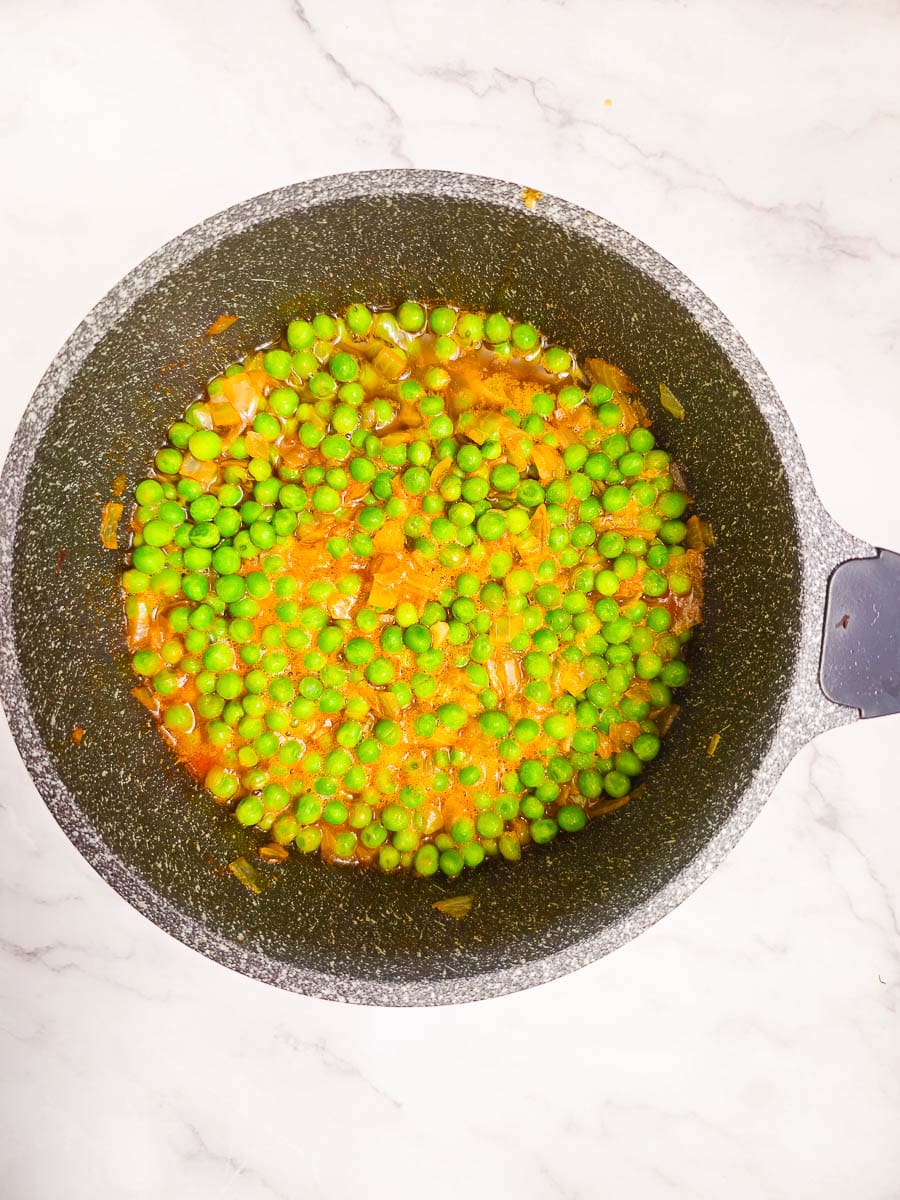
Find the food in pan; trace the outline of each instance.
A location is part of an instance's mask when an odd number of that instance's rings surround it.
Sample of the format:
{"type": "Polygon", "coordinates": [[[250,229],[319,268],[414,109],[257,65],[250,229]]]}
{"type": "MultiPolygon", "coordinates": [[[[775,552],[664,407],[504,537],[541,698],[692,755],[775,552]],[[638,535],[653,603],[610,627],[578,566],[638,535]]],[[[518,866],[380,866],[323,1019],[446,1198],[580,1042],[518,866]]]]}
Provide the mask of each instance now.
{"type": "Polygon", "coordinates": [[[545,844],[583,829],[590,817],[625,803],[659,748],[675,709],[673,693],[689,679],[683,651],[701,617],[704,534],[675,464],[654,438],[632,382],[617,367],[550,343],[529,322],[408,300],[389,312],[354,303],[341,315],[323,313],[290,322],[282,339],[227,368],[171,427],[149,473],[136,487],[131,562],[123,576],[129,644],[141,699],[180,759],[240,824],[260,830],[262,858],[284,859],[292,848],[335,862],[453,877],[493,856],[515,861],[529,843],[545,844]]]}

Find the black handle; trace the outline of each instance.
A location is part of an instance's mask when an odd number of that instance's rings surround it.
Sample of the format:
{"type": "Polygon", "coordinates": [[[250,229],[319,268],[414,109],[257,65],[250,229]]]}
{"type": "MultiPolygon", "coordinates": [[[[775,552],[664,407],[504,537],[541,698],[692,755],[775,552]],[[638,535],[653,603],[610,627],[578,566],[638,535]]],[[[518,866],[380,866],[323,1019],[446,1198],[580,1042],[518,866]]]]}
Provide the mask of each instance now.
{"type": "Polygon", "coordinates": [[[825,695],[834,702],[858,709],[863,718],[900,713],[900,554],[881,549],[874,557],[846,561],[835,569],[828,584],[823,642],[820,664],[820,683],[825,695]]]}

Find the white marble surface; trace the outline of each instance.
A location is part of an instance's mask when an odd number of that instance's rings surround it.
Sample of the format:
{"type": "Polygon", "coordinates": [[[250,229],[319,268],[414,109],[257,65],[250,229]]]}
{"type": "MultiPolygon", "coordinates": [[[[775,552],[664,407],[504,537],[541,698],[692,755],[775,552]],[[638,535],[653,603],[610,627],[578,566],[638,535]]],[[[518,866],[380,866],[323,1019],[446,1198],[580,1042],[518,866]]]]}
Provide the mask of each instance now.
{"type": "MultiPolygon", "coordinates": [[[[0,750],[0,1190],[5,1200],[181,1198],[508,1197],[543,1200],[628,1196],[696,1200],[883,1200],[900,1195],[900,1033],[898,717],[833,732],[799,755],[750,833],[709,883],[646,936],[594,967],[530,993],[453,1010],[396,1012],[346,1008],[280,993],[227,972],[174,942],[126,906],[81,860],[46,813],[3,726],[0,750]]],[[[51,355],[87,309],[129,268],[173,234],[226,205],[296,179],[369,166],[439,166],[507,177],[570,198],[624,225],[679,264],[737,323],[769,369],[801,433],[821,495],[839,521],[874,543],[900,548],[896,460],[900,436],[900,10],[894,0],[731,0],[475,3],[176,0],[7,0],[0,8],[0,279],[0,451],[51,355]]]]}

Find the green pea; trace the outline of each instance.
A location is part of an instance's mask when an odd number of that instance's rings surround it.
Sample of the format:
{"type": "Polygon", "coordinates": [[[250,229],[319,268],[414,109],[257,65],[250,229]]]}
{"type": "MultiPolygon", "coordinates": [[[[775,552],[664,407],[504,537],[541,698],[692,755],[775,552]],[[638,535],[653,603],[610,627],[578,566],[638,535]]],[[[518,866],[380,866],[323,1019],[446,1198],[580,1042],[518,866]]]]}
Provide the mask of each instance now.
{"type": "Polygon", "coordinates": [[[431,419],[428,429],[430,435],[433,439],[437,440],[450,437],[453,432],[453,423],[450,417],[444,414],[440,414],[431,419]]]}
{"type": "Polygon", "coordinates": [[[565,783],[572,779],[574,775],[574,769],[568,761],[560,756],[555,756],[550,759],[547,769],[550,777],[555,783],[565,783]]]}
{"type": "Polygon", "coordinates": [[[446,387],[450,381],[450,375],[446,370],[440,367],[431,367],[425,373],[424,381],[427,387],[434,391],[439,391],[446,387]]]}
{"type": "Polygon", "coordinates": [[[321,829],[310,827],[306,827],[299,830],[295,838],[294,844],[300,853],[311,853],[318,849],[321,842],[322,836],[321,829]]]}
{"type": "Polygon", "coordinates": [[[164,474],[176,474],[182,465],[183,457],[180,451],[176,449],[164,448],[157,453],[154,460],[157,470],[164,474]]]}
{"type": "Polygon", "coordinates": [[[374,821],[363,828],[358,838],[367,849],[376,849],[384,843],[387,837],[387,832],[383,825],[374,821]]]}
{"type": "Polygon", "coordinates": [[[313,336],[305,345],[311,345],[318,339],[324,342],[330,342],[337,336],[338,328],[333,318],[325,313],[318,313],[313,318],[310,327],[313,336]]]}
{"type": "Polygon", "coordinates": [[[203,657],[204,667],[209,671],[217,673],[228,670],[234,666],[234,653],[230,646],[225,643],[213,643],[206,651],[203,657]]]}
{"type": "Polygon", "coordinates": [[[193,546],[210,549],[220,542],[222,535],[221,531],[215,523],[205,522],[194,526],[190,533],[190,541],[193,546]]]}
{"type": "Polygon", "coordinates": [[[464,868],[465,862],[461,853],[455,849],[448,849],[440,852],[439,863],[441,872],[451,878],[458,876],[464,868]]]}
{"type": "Polygon", "coordinates": [[[152,507],[158,505],[164,498],[164,488],[156,479],[144,479],[135,487],[135,497],[139,505],[152,507]]]}
{"type": "Polygon", "coordinates": [[[486,853],[484,848],[479,842],[471,842],[462,847],[462,854],[465,866],[472,868],[479,866],[484,860],[486,853]]]}
{"type": "Polygon", "coordinates": [[[346,437],[340,434],[334,434],[324,438],[319,447],[321,453],[327,458],[336,461],[343,461],[350,455],[351,449],[350,444],[346,437]]]}
{"type": "Polygon", "coordinates": [[[278,388],[271,393],[268,399],[269,406],[274,414],[279,417],[286,418],[293,416],[297,409],[299,400],[296,392],[289,388],[278,388]]]}
{"type": "Polygon", "coordinates": [[[264,808],[262,800],[258,796],[248,795],[239,802],[235,810],[235,816],[239,823],[245,826],[255,825],[263,816],[264,808]]]}
{"type": "Polygon", "coordinates": [[[532,841],[538,845],[549,844],[557,835],[559,830],[556,821],[550,818],[542,817],[535,820],[531,821],[529,829],[532,841]]]}
{"type": "Polygon", "coordinates": [[[602,496],[602,504],[605,511],[612,513],[618,512],[628,504],[630,499],[630,494],[627,488],[621,485],[615,485],[607,487],[602,496]]]}
{"type": "Polygon", "coordinates": [[[322,811],[322,820],[331,825],[339,825],[345,823],[348,817],[348,811],[345,805],[341,801],[335,800],[331,800],[326,803],[322,811]]]}
{"type": "Polygon", "coordinates": [[[687,527],[685,523],[679,520],[665,520],[659,528],[659,536],[662,541],[669,545],[677,545],[683,541],[687,532],[687,527]]]}
{"type": "Polygon", "coordinates": [[[292,364],[291,356],[286,350],[274,349],[267,352],[263,358],[263,364],[265,371],[274,378],[281,380],[286,379],[290,373],[292,364]]]}
{"type": "Polygon", "coordinates": [[[490,509],[479,517],[476,523],[477,532],[485,541],[494,541],[503,537],[507,529],[507,519],[505,513],[497,509],[490,509]]]}
{"type": "Polygon", "coordinates": [[[210,430],[200,429],[191,434],[188,441],[188,448],[193,457],[200,461],[210,461],[214,459],[222,452],[222,441],[218,434],[210,430]]]}
{"type": "Polygon", "coordinates": [[[432,331],[438,335],[446,335],[452,332],[456,323],[457,315],[453,309],[446,306],[439,306],[432,311],[429,318],[429,325],[432,331]]]}
{"type": "Polygon", "coordinates": [[[132,557],[135,568],[140,572],[150,575],[157,573],[164,568],[166,557],[162,549],[158,546],[146,544],[135,548],[132,557]]]}
{"type": "Polygon", "coordinates": [[[666,664],[662,669],[660,676],[662,683],[671,688],[683,686],[686,683],[689,676],[689,670],[685,663],[676,660],[666,664]]]}
{"type": "Polygon", "coordinates": [[[619,406],[612,402],[607,402],[599,405],[597,409],[597,417],[601,425],[611,428],[619,424],[622,418],[622,412],[619,406]]]}
{"type": "Polygon", "coordinates": [[[432,642],[431,634],[425,626],[420,624],[412,624],[404,630],[402,637],[404,645],[414,653],[419,654],[430,649],[432,642]]]}
{"type": "Polygon", "coordinates": [[[346,311],[345,319],[348,327],[352,333],[361,336],[366,334],[372,326],[372,312],[364,305],[358,303],[350,305],[346,311]]]}
{"type": "Polygon", "coordinates": [[[298,832],[298,827],[296,819],[290,813],[285,813],[277,818],[272,827],[272,835],[273,839],[277,844],[286,846],[293,842],[298,832]]]}
{"type": "Polygon", "coordinates": [[[425,468],[418,466],[414,466],[407,469],[402,477],[403,484],[406,491],[413,495],[420,495],[426,492],[430,485],[430,477],[429,473],[425,468]]]}
{"type": "Polygon", "coordinates": [[[325,626],[320,631],[317,638],[317,646],[324,654],[331,654],[340,648],[343,642],[343,634],[339,627],[333,626],[325,626]]]}
{"type": "Polygon", "coordinates": [[[478,447],[474,445],[467,444],[460,447],[456,457],[457,464],[461,470],[467,473],[473,473],[481,468],[482,462],[482,454],[478,447]]]}
{"type": "Polygon", "coordinates": [[[540,727],[534,719],[530,718],[522,718],[515,723],[513,730],[513,735],[516,740],[521,743],[528,743],[534,740],[540,734],[540,727]]]}
{"type": "Polygon", "coordinates": [[[311,323],[304,320],[293,320],[288,325],[286,333],[286,339],[291,350],[296,351],[305,350],[312,346],[316,338],[316,333],[311,323]]]}
{"type": "Polygon", "coordinates": [[[464,817],[455,821],[450,831],[452,839],[459,845],[463,845],[472,841],[475,835],[475,825],[471,819],[464,817]]]}
{"type": "Polygon", "coordinates": [[[379,851],[378,861],[380,870],[387,872],[394,870],[400,865],[401,857],[400,853],[394,846],[383,846],[379,851]]]}
{"type": "Polygon", "coordinates": [[[373,735],[377,742],[389,746],[394,746],[399,743],[401,735],[401,730],[399,725],[394,721],[387,719],[382,719],[377,722],[373,731],[373,735]]]}
{"type": "Polygon", "coordinates": [[[319,365],[318,360],[313,352],[309,349],[304,349],[294,353],[292,359],[292,366],[294,373],[302,379],[307,379],[316,373],[319,365]]]}
{"type": "Polygon", "coordinates": [[[493,839],[499,837],[503,833],[504,825],[503,819],[497,814],[493,812],[482,812],[476,819],[476,828],[479,835],[483,838],[493,839]]]}
{"type": "Polygon", "coordinates": [[[357,637],[349,640],[344,649],[346,660],[354,665],[364,665],[372,660],[375,653],[374,645],[366,639],[357,637]]]}
{"type": "Polygon", "coordinates": [[[563,455],[563,460],[566,467],[569,471],[575,472],[580,471],[586,462],[589,456],[589,451],[586,445],[578,443],[574,443],[567,447],[563,455]]]}
{"type": "Polygon", "coordinates": [[[337,713],[343,709],[345,702],[344,697],[335,688],[326,688],[319,698],[319,707],[321,712],[326,713],[337,713]]]}
{"type": "Polygon", "coordinates": [[[543,364],[546,370],[552,374],[559,375],[567,373],[571,367],[571,357],[568,352],[560,347],[550,347],[544,352],[543,359],[543,364]]]}
{"type": "Polygon", "coordinates": [[[686,494],[676,491],[670,491],[660,495],[657,506],[660,515],[669,519],[682,517],[687,507],[688,501],[686,494]]]}
{"type": "Polygon", "coordinates": [[[634,753],[641,762],[649,762],[656,758],[660,750],[661,744],[659,736],[649,733],[641,733],[635,740],[632,747],[634,753]]]}
{"type": "Polygon", "coordinates": [[[391,832],[398,832],[407,828],[410,822],[410,815],[407,809],[398,804],[389,803],[385,806],[380,814],[382,823],[385,829],[391,832]]]}
{"type": "Polygon", "coordinates": [[[646,651],[639,654],[637,658],[635,668],[637,676],[641,679],[646,680],[650,680],[659,676],[663,668],[663,661],[659,655],[651,651],[646,651]]]}
{"type": "Polygon", "coordinates": [[[489,736],[497,738],[502,738],[506,736],[509,730],[509,719],[501,712],[495,710],[482,713],[479,718],[479,723],[483,732],[489,736]]]}
{"type": "Polygon", "coordinates": [[[617,770],[610,770],[603,778],[603,787],[605,792],[612,798],[622,798],[628,794],[631,788],[631,782],[628,776],[617,770]]]}
{"type": "Polygon", "coordinates": [[[525,655],[523,664],[526,672],[532,679],[544,679],[549,676],[552,669],[552,664],[550,658],[544,653],[537,651],[533,651],[525,655]]]}
{"type": "Polygon", "coordinates": [[[239,781],[231,772],[219,766],[213,766],[206,774],[204,782],[209,791],[219,799],[226,800],[234,796],[239,786],[239,781]]]}
{"type": "Polygon", "coordinates": [[[510,322],[502,313],[492,313],[484,320],[484,335],[487,340],[493,343],[499,343],[506,342],[510,337],[512,332],[510,322]]]}
{"type": "Polygon", "coordinates": [[[159,519],[155,519],[146,523],[141,531],[146,545],[153,548],[159,548],[169,545],[173,540],[175,529],[170,522],[159,519]]]}
{"type": "Polygon", "coordinates": [[[577,832],[584,828],[587,822],[587,817],[583,809],[576,805],[565,805],[557,811],[556,818],[560,829],[566,832],[577,832]]]}
{"type": "Polygon", "coordinates": [[[405,301],[399,305],[396,311],[397,321],[401,329],[407,332],[416,333],[422,330],[425,324],[425,311],[423,307],[415,302],[405,301]]]}
{"type": "Polygon", "coordinates": [[[646,572],[641,581],[644,595],[651,597],[658,597],[664,595],[668,588],[667,577],[656,571],[651,570],[646,572]]]}
{"type": "Polygon", "coordinates": [[[333,356],[329,364],[329,369],[334,379],[344,383],[354,381],[359,371],[359,364],[353,356],[344,352],[339,352],[333,356]]]}
{"type": "Polygon", "coordinates": [[[239,513],[232,508],[219,509],[215,516],[214,521],[222,537],[233,537],[240,530],[241,520],[239,513]]]}
{"type": "Polygon", "coordinates": [[[333,376],[327,373],[320,371],[316,371],[308,381],[307,385],[310,391],[315,398],[320,400],[329,398],[334,395],[337,389],[337,384],[333,376]]]}
{"type": "Polygon", "coordinates": [[[302,825],[311,824],[319,820],[322,815],[323,807],[322,801],[316,796],[310,793],[303,796],[298,800],[295,810],[295,819],[302,825]]]}
{"type": "Polygon", "coordinates": [[[253,422],[253,430],[267,440],[272,441],[276,440],[280,435],[282,431],[282,426],[278,418],[271,413],[262,411],[258,413],[253,422]]]}
{"type": "Polygon", "coordinates": [[[636,452],[632,451],[621,456],[618,463],[618,467],[623,477],[632,477],[637,475],[643,470],[644,462],[644,456],[636,452]]]}
{"type": "Polygon", "coordinates": [[[399,625],[395,624],[384,627],[380,640],[381,647],[385,652],[393,654],[399,653],[403,646],[403,631],[399,625]]]}
{"type": "Polygon", "coordinates": [[[526,351],[533,349],[537,344],[539,339],[537,331],[532,324],[525,323],[518,323],[512,328],[511,339],[516,348],[526,351]]]}
{"type": "Polygon", "coordinates": [[[498,464],[491,472],[490,479],[492,486],[499,491],[514,491],[518,486],[521,478],[516,468],[508,464],[498,464]]]}
{"type": "Polygon", "coordinates": [[[148,650],[139,650],[133,655],[132,662],[133,668],[137,674],[148,676],[154,675],[161,667],[162,661],[159,655],[152,651],[148,650]]]}
{"type": "Polygon", "coordinates": [[[331,487],[323,484],[315,488],[312,498],[313,507],[320,512],[329,513],[335,512],[339,507],[341,502],[339,493],[331,487]]]}
{"type": "Polygon", "coordinates": [[[662,607],[655,607],[648,612],[646,619],[648,628],[654,632],[665,632],[670,628],[671,622],[671,617],[668,611],[662,607]]]}
{"type": "Polygon", "coordinates": [[[459,315],[456,325],[456,335],[460,340],[469,345],[473,345],[481,341],[484,335],[484,325],[483,318],[474,313],[464,312],[459,315]]]}
{"type": "Polygon", "coordinates": [[[365,671],[366,677],[371,684],[378,686],[383,686],[391,682],[394,677],[395,669],[392,663],[388,660],[384,658],[376,658],[368,664],[365,671]]]}
{"type": "Polygon", "coordinates": [[[415,871],[419,874],[426,877],[433,875],[437,872],[439,864],[439,852],[433,844],[426,844],[417,851],[413,863],[415,871]]]}
{"type": "Polygon", "coordinates": [[[467,718],[467,714],[460,704],[454,702],[450,702],[439,707],[437,711],[437,717],[440,723],[449,729],[454,730],[460,729],[466,722],[467,718]]]}
{"type": "Polygon", "coordinates": [[[564,409],[570,410],[582,403],[585,398],[584,392],[578,387],[573,385],[562,388],[558,394],[557,399],[560,406],[564,409]]]}

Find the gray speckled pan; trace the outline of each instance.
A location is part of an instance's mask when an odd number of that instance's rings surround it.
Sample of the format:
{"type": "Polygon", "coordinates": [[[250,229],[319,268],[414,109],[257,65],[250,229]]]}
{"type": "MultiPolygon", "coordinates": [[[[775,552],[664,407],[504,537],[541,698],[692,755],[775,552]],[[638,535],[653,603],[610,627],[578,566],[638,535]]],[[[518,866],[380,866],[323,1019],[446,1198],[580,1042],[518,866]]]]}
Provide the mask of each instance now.
{"type": "Polygon", "coordinates": [[[46,372],[17,432],[0,483],[0,636],[2,697],[18,746],[45,801],[76,847],[120,894],[162,928],[217,961],[259,979],[315,996],[370,1004],[423,1005],[472,1000],[521,989],[574,970],[625,943],[684,899],[715,867],[754,818],[792,754],[813,735],[867,713],[900,709],[900,670],[896,645],[868,646],[852,616],[885,586],[898,561],[839,530],[816,497],[794,430],[760,364],[722,314],[675,268],[621,229],[558,199],[544,197],[530,210],[514,184],[445,173],[390,171],[328,178],[270,193],[218,215],[170,243],[124,279],[84,320],[46,372]],[[710,559],[705,623],[695,643],[693,684],[643,796],[580,834],[527,854],[518,866],[496,863],[452,883],[334,869],[299,857],[271,872],[273,886],[254,897],[223,869],[253,844],[170,757],[148,715],[133,698],[117,581],[125,552],[103,551],[97,531],[113,478],[124,471],[130,492],[175,415],[213,373],[278,332],[288,319],[359,299],[391,304],[408,295],[501,309],[532,321],[564,345],[613,360],[638,382],[661,441],[676,455],[718,540],[710,559]],[[470,917],[457,923],[433,910],[433,901],[464,890],[475,893],[470,917]],[[828,581],[839,564],[857,559],[835,575],[823,672],[829,700],[818,682],[828,581]],[[676,422],[657,402],[661,380],[685,402],[686,420],[676,422]],[[209,339],[203,332],[222,311],[241,315],[228,332],[209,339]],[[714,758],[706,750],[715,732],[723,735],[714,758]],[[78,746],[69,736],[76,725],[86,730],[78,746]]]}

